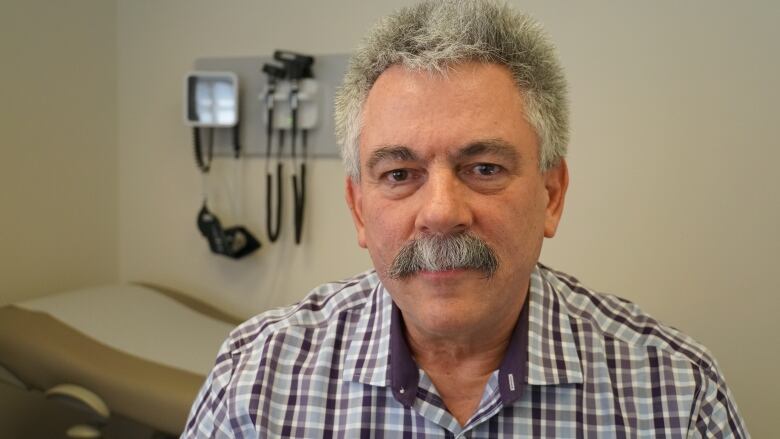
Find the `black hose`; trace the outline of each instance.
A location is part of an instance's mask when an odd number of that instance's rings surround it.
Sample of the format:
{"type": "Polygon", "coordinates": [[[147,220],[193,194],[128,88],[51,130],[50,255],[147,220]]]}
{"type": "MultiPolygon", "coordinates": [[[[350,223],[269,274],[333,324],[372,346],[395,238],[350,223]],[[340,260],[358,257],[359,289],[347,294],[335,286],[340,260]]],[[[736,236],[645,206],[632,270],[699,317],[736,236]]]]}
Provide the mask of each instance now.
{"type": "Polygon", "coordinates": [[[276,188],[276,223],[276,227],[273,226],[272,219],[273,215],[272,186],[272,177],[270,173],[266,175],[266,221],[268,237],[271,242],[275,242],[279,238],[281,227],[281,214],[283,206],[282,189],[282,177],[283,167],[282,163],[277,163],[276,188]]]}
{"type": "Polygon", "coordinates": [[[203,157],[202,145],[200,129],[197,127],[193,127],[193,136],[194,152],[196,163],[200,171],[204,173],[208,173],[209,171],[212,158],[212,154],[213,150],[212,145],[209,146],[208,151],[208,161],[205,161],[203,157]]]}
{"type": "Polygon", "coordinates": [[[300,244],[302,236],[305,200],[305,190],[306,164],[302,163],[300,166],[299,180],[298,176],[293,175],[293,183],[295,195],[294,215],[295,217],[295,238],[296,244],[300,244]]]}
{"type": "Polygon", "coordinates": [[[240,127],[239,123],[235,123],[237,124],[233,127],[233,140],[234,158],[238,159],[240,155],[241,148],[240,143],[240,127]]]}

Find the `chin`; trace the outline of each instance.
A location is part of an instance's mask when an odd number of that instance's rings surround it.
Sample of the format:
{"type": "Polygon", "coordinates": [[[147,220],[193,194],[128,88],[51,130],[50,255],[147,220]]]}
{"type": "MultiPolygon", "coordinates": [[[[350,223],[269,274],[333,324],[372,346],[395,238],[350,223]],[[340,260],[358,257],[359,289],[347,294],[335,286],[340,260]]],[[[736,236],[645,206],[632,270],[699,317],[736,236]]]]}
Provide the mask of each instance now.
{"type": "Polygon", "coordinates": [[[476,291],[470,288],[468,292],[448,290],[427,289],[425,290],[417,290],[413,295],[405,297],[406,300],[396,302],[403,312],[405,320],[410,320],[421,329],[434,334],[451,334],[466,331],[473,327],[483,313],[481,307],[484,303],[477,297],[472,296],[476,291]]]}

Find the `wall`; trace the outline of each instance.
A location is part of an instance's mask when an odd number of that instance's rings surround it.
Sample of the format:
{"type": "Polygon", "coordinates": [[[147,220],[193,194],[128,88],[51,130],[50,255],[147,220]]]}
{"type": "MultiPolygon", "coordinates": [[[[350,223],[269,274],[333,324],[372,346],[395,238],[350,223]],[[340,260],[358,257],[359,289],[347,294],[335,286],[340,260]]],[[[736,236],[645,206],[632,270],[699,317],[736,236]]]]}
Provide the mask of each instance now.
{"type": "Polygon", "coordinates": [[[780,203],[778,199],[780,150],[777,135],[780,65],[777,55],[779,4],[766,2],[661,2],[584,3],[544,9],[537,14],[557,40],[571,79],[574,124],[571,148],[572,183],[560,236],[548,242],[543,258],[598,288],[628,297],[656,316],[700,340],[716,354],[754,437],[774,437],[769,421],[780,405],[780,384],[772,380],[780,355],[777,343],[780,283],[773,274],[780,252],[780,203]]]}
{"type": "Polygon", "coordinates": [[[0,182],[0,305],[61,290],[117,280],[118,269],[116,109],[116,7],[114,2],[97,0],[58,2],[38,0],[5,0],[0,11],[0,52],[2,59],[0,82],[0,151],[3,163],[0,182]]]}
{"type": "MultiPolygon", "coordinates": [[[[343,199],[343,179],[339,160],[321,160],[311,164],[310,202],[302,246],[294,246],[291,213],[288,209],[281,241],[271,245],[265,240],[262,250],[238,262],[210,254],[206,241],[198,234],[194,220],[201,204],[203,183],[193,159],[190,130],[182,124],[182,79],[197,57],[269,54],[278,47],[314,54],[347,52],[378,14],[392,10],[393,6],[356,2],[349,3],[353,24],[346,27],[333,12],[344,9],[348,3],[310,2],[304,9],[281,2],[231,2],[229,7],[211,2],[150,2],[120,1],[118,18],[119,78],[120,210],[120,263],[122,279],[156,282],[172,286],[215,303],[243,317],[269,307],[288,304],[319,283],[344,277],[371,267],[368,257],[356,247],[353,229],[343,199]]],[[[248,160],[238,166],[229,159],[217,162],[209,178],[215,210],[227,226],[239,221],[264,237],[265,175],[262,160],[248,160]],[[243,212],[233,212],[229,198],[243,199],[243,212]]],[[[284,205],[293,206],[290,197],[284,205]]]]}
{"type": "MultiPolygon", "coordinates": [[[[771,369],[780,359],[777,347],[778,282],[772,273],[780,246],[777,228],[780,212],[776,193],[780,180],[772,166],[780,160],[776,135],[779,67],[776,55],[778,5],[768,2],[592,2],[586,5],[538,0],[523,2],[523,7],[543,21],[559,48],[571,82],[573,130],[570,161],[572,183],[560,235],[546,244],[543,261],[579,276],[588,285],[632,299],[655,315],[706,343],[719,359],[754,436],[770,436],[770,415],[778,408],[780,390],[771,369]]],[[[343,204],[341,167],[336,161],[317,161],[312,172],[312,202],[304,246],[294,247],[288,226],[283,242],[265,246],[257,255],[238,262],[210,255],[193,222],[201,200],[201,179],[193,163],[188,130],[181,125],[181,80],[195,58],[207,56],[249,56],[286,48],[314,54],[347,52],[355,45],[373,20],[404,2],[331,1],[327,2],[199,1],[120,1],[118,6],[120,279],[164,283],[244,316],[299,299],[311,286],[370,267],[369,259],[355,244],[351,222],[343,204]]],[[[236,173],[230,161],[219,163],[211,181],[213,190],[241,181],[244,210],[240,220],[258,232],[263,231],[263,161],[250,160],[236,173]]],[[[220,212],[224,219],[240,217],[223,206],[220,212]]]]}

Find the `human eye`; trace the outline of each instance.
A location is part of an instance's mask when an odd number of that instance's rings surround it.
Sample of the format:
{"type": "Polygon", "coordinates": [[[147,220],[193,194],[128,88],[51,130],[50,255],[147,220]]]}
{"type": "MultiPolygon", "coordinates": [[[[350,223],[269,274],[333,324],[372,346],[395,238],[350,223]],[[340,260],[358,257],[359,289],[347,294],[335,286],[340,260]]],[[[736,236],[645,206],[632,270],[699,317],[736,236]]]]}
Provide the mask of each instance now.
{"type": "Polygon", "coordinates": [[[501,165],[490,163],[478,163],[468,166],[463,169],[468,176],[483,179],[488,179],[502,176],[506,171],[501,165]]]}
{"type": "Polygon", "coordinates": [[[414,168],[390,168],[387,170],[379,173],[377,182],[378,186],[383,192],[387,196],[395,199],[407,196],[415,192],[423,180],[421,170],[414,168]]]}
{"type": "Polygon", "coordinates": [[[383,173],[382,178],[386,182],[394,184],[403,183],[411,178],[411,174],[410,170],[406,169],[394,169],[383,173]]]}
{"type": "Polygon", "coordinates": [[[489,163],[480,163],[473,166],[471,170],[472,173],[478,176],[485,177],[489,177],[494,176],[501,173],[502,169],[500,165],[493,164],[489,163]]]}
{"type": "Polygon", "coordinates": [[[491,192],[499,190],[505,187],[510,182],[510,173],[506,167],[498,164],[486,162],[481,162],[466,165],[461,168],[461,177],[465,183],[475,190],[482,192],[491,192]]]}

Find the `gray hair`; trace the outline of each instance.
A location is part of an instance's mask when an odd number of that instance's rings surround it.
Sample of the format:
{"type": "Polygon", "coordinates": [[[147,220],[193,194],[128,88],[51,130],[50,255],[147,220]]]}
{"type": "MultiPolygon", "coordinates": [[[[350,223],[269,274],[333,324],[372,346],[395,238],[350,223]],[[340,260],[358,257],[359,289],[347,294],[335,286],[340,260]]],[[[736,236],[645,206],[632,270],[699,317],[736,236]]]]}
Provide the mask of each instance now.
{"type": "Polygon", "coordinates": [[[480,237],[465,232],[452,235],[427,234],[411,240],[400,249],[389,268],[387,273],[390,278],[399,279],[405,278],[423,270],[432,271],[439,271],[453,269],[471,269],[482,271],[487,279],[491,277],[499,268],[499,260],[494,250],[480,237]]]}
{"type": "Polygon", "coordinates": [[[568,106],[566,81],[554,48],[539,24],[528,16],[513,9],[500,0],[426,0],[414,6],[405,8],[379,21],[352,56],[343,83],[335,98],[335,118],[336,130],[347,174],[356,181],[360,179],[359,138],[362,127],[362,109],[371,88],[379,76],[392,65],[399,64],[411,70],[445,73],[448,69],[460,62],[473,61],[503,65],[508,67],[524,99],[526,120],[534,128],[539,144],[539,168],[544,171],[554,166],[565,156],[568,142],[568,106]]]}

